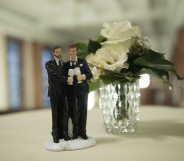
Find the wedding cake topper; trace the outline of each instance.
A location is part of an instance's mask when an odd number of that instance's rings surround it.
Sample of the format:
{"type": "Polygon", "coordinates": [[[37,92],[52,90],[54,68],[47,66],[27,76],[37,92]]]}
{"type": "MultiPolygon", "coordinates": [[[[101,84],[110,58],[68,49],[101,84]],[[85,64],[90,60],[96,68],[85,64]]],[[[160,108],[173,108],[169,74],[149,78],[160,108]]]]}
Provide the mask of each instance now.
{"type": "Polygon", "coordinates": [[[77,57],[77,46],[71,45],[69,48],[69,54],[70,60],[65,63],[61,60],[63,55],[61,47],[57,46],[53,48],[53,53],[54,59],[46,62],[46,67],[48,75],[49,88],[49,92],[48,92],[50,99],[52,114],[52,133],[53,141],[47,143],[44,147],[48,150],[54,151],[73,150],[85,148],[90,147],[95,145],[96,143],[95,139],[88,137],[86,133],[87,113],[87,104],[89,89],[87,81],[92,78],[91,72],[85,59],[81,59],[77,57]]]}

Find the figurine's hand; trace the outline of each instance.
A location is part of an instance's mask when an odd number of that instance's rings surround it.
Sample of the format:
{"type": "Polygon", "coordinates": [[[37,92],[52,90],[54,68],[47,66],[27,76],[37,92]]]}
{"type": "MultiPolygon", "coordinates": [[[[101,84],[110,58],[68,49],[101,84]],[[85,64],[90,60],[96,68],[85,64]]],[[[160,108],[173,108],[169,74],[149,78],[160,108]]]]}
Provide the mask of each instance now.
{"type": "Polygon", "coordinates": [[[80,81],[86,80],[86,78],[85,74],[81,75],[77,75],[77,80],[80,81]]]}
{"type": "Polygon", "coordinates": [[[73,77],[68,77],[67,82],[68,85],[73,85],[73,77]]]}

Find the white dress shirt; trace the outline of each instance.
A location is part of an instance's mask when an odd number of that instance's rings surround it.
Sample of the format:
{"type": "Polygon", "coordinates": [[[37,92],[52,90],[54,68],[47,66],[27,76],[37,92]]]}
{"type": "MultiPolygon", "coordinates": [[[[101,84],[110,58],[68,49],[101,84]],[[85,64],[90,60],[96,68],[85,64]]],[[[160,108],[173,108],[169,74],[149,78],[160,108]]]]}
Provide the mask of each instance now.
{"type": "Polygon", "coordinates": [[[59,66],[59,62],[60,60],[61,64],[63,64],[61,59],[58,59],[58,58],[54,56],[54,58],[58,66],[59,66]]]}

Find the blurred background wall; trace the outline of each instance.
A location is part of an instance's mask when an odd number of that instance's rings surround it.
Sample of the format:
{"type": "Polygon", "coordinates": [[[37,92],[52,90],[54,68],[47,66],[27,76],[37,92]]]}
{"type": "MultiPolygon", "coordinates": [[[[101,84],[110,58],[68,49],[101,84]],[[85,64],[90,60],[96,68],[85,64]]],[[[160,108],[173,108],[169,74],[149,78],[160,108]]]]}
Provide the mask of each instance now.
{"type": "MultiPolygon", "coordinates": [[[[29,1],[21,0],[0,0],[0,113],[18,111],[32,109],[49,108],[50,104],[47,95],[47,74],[44,65],[46,61],[52,58],[51,50],[54,45],[61,45],[65,51],[64,60],[67,60],[67,46],[77,41],[85,42],[98,36],[104,22],[109,22],[129,20],[135,25],[139,25],[143,34],[149,38],[153,49],[166,53],[166,57],[174,62],[177,68],[179,74],[184,75],[184,8],[184,0],[127,0],[48,0],[33,0],[29,1]]],[[[172,79],[174,89],[170,91],[167,86],[164,85],[159,81],[151,77],[149,87],[141,89],[141,103],[145,104],[170,105],[168,106],[179,107],[184,106],[184,83],[176,80],[172,79]]],[[[95,106],[98,101],[98,90],[94,93],[90,93],[90,98],[95,106]]]]}

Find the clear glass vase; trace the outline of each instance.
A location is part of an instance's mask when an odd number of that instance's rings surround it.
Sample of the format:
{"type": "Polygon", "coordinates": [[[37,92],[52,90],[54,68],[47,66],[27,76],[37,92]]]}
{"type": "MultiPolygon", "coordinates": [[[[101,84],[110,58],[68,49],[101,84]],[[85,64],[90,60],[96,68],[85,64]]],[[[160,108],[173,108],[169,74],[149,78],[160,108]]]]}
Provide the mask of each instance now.
{"type": "Polygon", "coordinates": [[[106,85],[101,80],[100,87],[100,101],[99,103],[102,110],[106,131],[109,133],[116,134],[121,134],[130,132],[134,132],[137,128],[137,126],[139,121],[139,117],[140,97],[140,92],[138,79],[136,82],[132,83],[113,82],[113,83],[106,85]]]}

